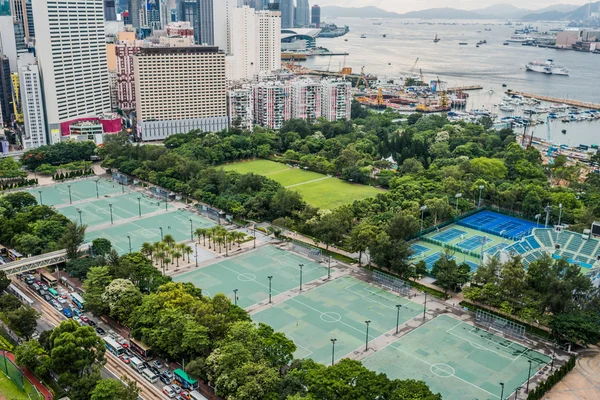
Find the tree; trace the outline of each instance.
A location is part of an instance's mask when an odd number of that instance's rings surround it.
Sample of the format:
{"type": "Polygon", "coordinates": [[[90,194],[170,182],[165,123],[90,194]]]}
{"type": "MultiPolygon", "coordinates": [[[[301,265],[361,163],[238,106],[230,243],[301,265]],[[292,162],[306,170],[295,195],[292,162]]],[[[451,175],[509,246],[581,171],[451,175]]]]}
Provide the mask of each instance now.
{"type": "Polygon", "coordinates": [[[455,260],[453,252],[447,249],[445,249],[441,256],[433,265],[431,273],[436,279],[436,284],[443,288],[445,294],[449,290],[454,290],[468,282],[470,269],[468,265],[464,264],[458,265],[455,260]]]}
{"type": "Polygon", "coordinates": [[[17,365],[24,367],[35,373],[37,376],[48,376],[50,359],[47,353],[37,340],[29,340],[16,347],[15,352],[15,361],[17,365]]]}
{"type": "Polygon", "coordinates": [[[30,208],[38,204],[36,198],[32,194],[25,192],[6,193],[2,198],[3,201],[10,205],[15,212],[20,212],[25,209],[30,208]]]}
{"type": "Polygon", "coordinates": [[[597,344],[600,340],[600,319],[599,314],[580,311],[564,314],[560,314],[554,317],[550,324],[553,334],[558,340],[566,342],[570,345],[576,343],[586,347],[591,344],[597,344]]]}
{"type": "Polygon", "coordinates": [[[442,219],[446,217],[449,213],[449,205],[447,197],[442,198],[434,198],[425,200],[425,204],[427,207],[427,212],[431,213],[434,218],[434,225],[437,225],[438,219],[442,219]]]}
{"type": "Polygon", "coordinates": [[[274,212],[273,219],[281,217],[291,216],[295,212],[302,210],[305,206],[305,203],[299,193],[294,191],[288,190],[282,188],[277,191],[273,197],[271,204],[271,210],[274,212]]]}
{"type": "Polygon", "coordinates": [[[92,250],[94,254],[100,256],[104,256],[109,253],[109,252],[112,248],[112,244],[109,239],[101,238],[97,238],[92,241],[92,250]]]}
{"type": "Polygon", "coordinates": [[[84,296],[85,304],[87,309],[97,316],[103,315],[109,311],[109,306],[102,297],[106,288],[112,282],[112,277],[109,271],[109,267],[92,267],[89,271],[86,279],[83,285],[85,291],[84,296]]]}
{"type": "Polygon", "coordinates": [[[73,222],[69,222],[66,226],[66,230],[62,237],[59,240],[59,245],[67,250],[67,258],[72,259],[76,258],[78,254],[79,248],[83,242],[85,237],[85,232],[87,228],[87,225],[80,225],[73,222]]]}
{"type": "Polygon", "coordinates": [[[40,314],[32,307],[25,305],[15,310],[5,313],[9,327],[17,332],[20,336],[25,337],[27,341],[35,331],[37,324],[37,319],[40,314]]]}
{"type": "Polygon", "coordinates": [[[121,322],[127,322],[127,318],[131,315],[133,311],[142,301],[142,295],[138,287],[135,286],[130,280],[124,279],[114,279],[105,289],[101,296],[101,300],[108,304],[110,316],[121,322]]]}
{"type": "Polygon", "coordinates": [[[11,283],[11,281],[7,276],[5,271],[0,271],[0,293],[6,290],[11,283]]]}
{"type": "Polygon", "coordinates": [[[117,380],[109,379],[104,379],[99,382],[91,393],[90,400],[137,400],[140,391],[135,382],[124,376],[120,378],[123,383],[117,380]]]}
{"type": "Polygon", "coordinates": [[[372,240],[375,235],[375,227],[367,222],[364,222],[354,226],[352,230],[348,239],[348,245],[353,252],[359,251],[359,266],[363,265],[362,264],[362,255],[367,249],[372,240]]]}
{"type": "Polygon", "coordinates": [[[419,221],[412,215],[406,212],[402,212],[395,215],[391,220],[387,228],[386,227],[386,232],[392,240],[407,240],[412,237],[419,232],[420,226],[419,221]]]}

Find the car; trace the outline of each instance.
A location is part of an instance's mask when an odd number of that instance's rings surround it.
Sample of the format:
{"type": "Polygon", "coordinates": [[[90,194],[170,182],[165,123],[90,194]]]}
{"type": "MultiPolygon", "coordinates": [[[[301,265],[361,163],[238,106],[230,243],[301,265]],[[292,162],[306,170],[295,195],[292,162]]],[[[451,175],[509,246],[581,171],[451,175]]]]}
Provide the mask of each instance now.
{"type": "Polygon", "coordinates": [[[171,387],[176,394],[179,394],[182,389],[182,388],[175,384],[171,384],[171,387]]]}
{"type": "Polygon", "coordinates": [[[51,298],[50,303],[53,307],[54,306],[58,305],[58,302],[56,300],[52,299],[51,298]]]}
{"type": "Polygon", "coordinates": [[[89,320],[89,318],[83,315],[80,316],[81,321],[85,322],[86,324],[89,320]]]}
{"type": "Polygon", "coordinates": [[[171,379],[168,377],[163,376],[165,375],[160,375],[159,378],[161,381],[162,382],[166,385],[172,384],[171,383],[171,379]]]}
{"type": "Polygon", "coordinates": [[[118,340],[118,342],[123,348],[127,348],[129,347],[129,343],[126,339],[122,338],[123,339],[118,340]]]}
{"type": "Polygon", "coordinates": [[[176,396],[176,394],[173,390],[169,385],[167,385],[162,388],[163,393],[169,397],[170,398],[172,398],[176,396]]]}
{"type": "Polygon", "coordinates": [[[45,301],[50,302],[52,299],[50,295],[46,294],[47,295],[43,296],[44,300],[47,300],[45,301]]]}
{"type": "Polygon", "coordinates": [[[105,335],[105,330],[100,327],[96,327],[95,330],[99,335],[105,335]]]}
{"type": "Polygon", "coordinates": [[[142,364],[143,366],[143,368],[149,369],[150,367],[149,363],[148,363],[144,361],[142,364]]]}
{"type": "Polygon", "coordinates": [[[159,370],[155,367],[154,366],[150,366],[150,370],[156,375],[158,376],[161,375],[160,370],[159,370]]]}
{"type": "Polygon", "coordinates": [[[42,297],[49,293],[41,288],[38,291],[38,292],[42,297]]]}
{"type": "Polygon", "coordinates": [[[37,286],[37,283],[34,283],[31,285],[33,289],[37,292],[40,288],[38,284],[37,286]]]}
{"type": "Polygon", "coordinates": [[[57,297],[57,302],[62,305],[65,305],[66,304],[66,300],[63,299],[59,297],[58,299],[57,297]]]}
{"type": "Polygon", "coordinates": [[[58,311],[62,313],[63,312],[63,308],[60,304],[56,303],[55,305],[54,303],[54,308],[58,311]]]}
{"type": "Polygon", "coordinates": [[[163,368],[163,364],[158,360],[154,360],[153,363],[153,364],[156,368],[161,369],[163,368]]]}
{"type": "Polygon", "coordinates": [[[73,320],[81,324],[81,321],[79,317],[77,316],[75,316],[71,318],[73,319],[73,320]]]}
{"type": "Polygon", "coordinates": [[[122,354],[124,355],[119,356],[119,357],[124,363],[129,364],[130,362],[130,357],[126,355],[122,354]]]}
{"type": "Polygon", "coordinates": [[[182,390],[180,393],[181,397],[185,398],[183,399],[187,399],[189,400],[190,398],[190,393],[186,390],[182,390]]]}
{"type": "Polygon", "coordinates": [[[172,371],[168,369],[165,369],[162,373],[162,375],[168,378],[172,379],[173,375],[172,371]]]}
{"type": "Polygon", "coordinates": [[[175,396],[175,400],[185,400],[181,395],[178,394],[175,396]]]}
{"type": "Polygon", "coordinates": [[[89,320],[87,321],[88,325],[89,325],[93,327],[96,327],[97,325],[97,323],[96,322],[92,320],[89,320]]]}

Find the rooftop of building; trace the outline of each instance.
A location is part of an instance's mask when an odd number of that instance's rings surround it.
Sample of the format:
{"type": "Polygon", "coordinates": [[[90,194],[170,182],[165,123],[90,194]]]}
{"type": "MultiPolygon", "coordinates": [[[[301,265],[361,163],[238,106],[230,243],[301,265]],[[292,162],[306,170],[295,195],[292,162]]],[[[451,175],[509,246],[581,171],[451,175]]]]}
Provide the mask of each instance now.
{"type": "Polygon", "coordinates": [[[281,34],[282,39],[291,37],[296,36],[304,36],[316,39],[322,29],[312,28],[286,28],[281,30],[281,34]]]}

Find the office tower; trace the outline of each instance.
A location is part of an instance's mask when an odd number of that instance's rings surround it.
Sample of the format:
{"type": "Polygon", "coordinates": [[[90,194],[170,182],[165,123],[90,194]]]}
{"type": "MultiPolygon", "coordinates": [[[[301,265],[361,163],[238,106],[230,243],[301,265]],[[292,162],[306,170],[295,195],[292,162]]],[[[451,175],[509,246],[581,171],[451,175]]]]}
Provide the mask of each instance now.
{"type": "Polygon", "coordinates": [[[117,108],[126,111],[130,111],[136,108],[135,96],[134,73],[134,55],[138,54],[142,43],[141,41],[137,41],[133,38],[132,40],[119,40],[115,46],[116,62],[116,80],[117,102],[117,108]]]}
{"type": "Polygon", "coordinates": [[[210,45],[214,44],[214,23],[213,0],[178,0],[178,13],[180,21],[189,21],[194,29],[195,39],[196,44],[206,44],[210,45]]]}
{"type": "Polygon", "coordinates": [[[322,84],[321,105],[321,116],[330,121],[345,120],[349,120],[351,116],[351,102],[352,98],[350,82],[342,80],[324,80],[320,83],[322,84]]]}
{"type": "Polygon", "coordinates": [[[227,104],[225,81],[225,54],[213,46],[197,46],[169,47],[159,46],[157,47],[142,47],[134,57],[134,64],[136,107],[138,123],[138,134],[141,140],[161,140],[173,134],[184,133],[197,129],[206,132],[219,131],[228,127],[227,104]]]}
{"type": "Polygon", "coordinates": [[[311,24],[316,26],[316,28],[320,28],[320,8],[317,4],[312,7],[312,11],[311,24]]]}
{"type": "Polygon", "coordinates": [[[24,13],[25,21],[24,19],[25,35],[28,44],[35,38],[35,31],[34,24],[33,11],[32,0],[25,0],[25,4],[26,12],[24,13]]]}
{"type": "Polygon", "coordinates": [[[294,28],[294,0],[279,0],[279,9],[281,13],[281,28],[294,28]]]}
{"type": "Polygon", "coordinates": [[[264,5],[265,2],[268,2],[268,0],[254,0],[254,4],[253,5],[255,10],[259,11],[264,9],[265,8],[264,5]]]}
{"type": "Polygon", "coordinates": [[[145,7],[143,8],[145,12],[144,19],[144,25],[149,27],[153,29],[153,30],[158,29],[162,29],[163,27],[161,20],[160,0],[144,0],[145,7]]]}
{"type": "Polygon", "coordinates": [[[0,110],[1,118],[4,124],[5,125],[9,125],[12,120],[13,110],[11,72],[9,59],[0,52],[0,110]]]}
{"type": "Polygon", "coordinates": [[[321,116],[321,84],[318,82],[311,79],[300,79],[292,82],[291,86],[292,104],[292,118],[304,119],[305,120],[312,124],[321,116]]]}
{"type": "Polygon", "coordinates": [[[254,115],[254,107],[253,90],[250,86],[241,88],[231,89],[228,93],[228,108],[231,127],[240,129],[249,130],[251,131],[253,127],[254,115]]]}
{"type": "Polygon", "coordinates": [[[142,4],[145,2],[142,0],[128,0],[128,21],[134,28],[138,28],[142,26],[141,19],[141,13],[143,13],[143,9],[142,4]]]}
{"type": "Polygon", "coordinates": [[[258,11],[259,21],[259,70],[262,72],[269,72],[281,69],[281,34],[282,22],[281,13],[274,11],[258,11]]]}
{"type": "Polygon", "coordinates": [[[297,0],[297,4],[295,17],[296,17],[295,25],[299,27],[306,26],[310,24],[310,15],[309,0],[297,0]]]}
{"type": "Polygon", "coordinates": [[[42,146],[47,144],[47,138],[43,105],[42,88],[38,66],[34,61],[25,60],[19,59],[18,71],[20,86],[21,103],[22,107],[24,122],[24,128],[23,145],[25,149],[31,149],[42,146]]]}
{"type": "Polygon", "coordinates": [[[48,129],[50,136],[50,144],[60,141],[61,133],[66,134],[69,122],[85,116],[96,115],[110,109],[110,98],[105,43],[104,17],[103,2],[95,0],[63,0],[59,2],[44,0],[37,0],[33,9],[36,26],[36,47],[45,100],[45,109],[48,129]]]}
{"type": "Polygon", "coordinates": [[[12,16],[0,16],[0,53],[4,54],[9,59],[11,72],[16,72],[17,68],[17,45],[15,37],[14,20],[12,16]]]}
{"type": "Polygon", "coordinates": [[[116,15],[116,7],[115,0],[103,0],[104,2],[104,17],[105,21],[115,21],[117,20],[116,15]]]}
{"type": "Polygon", "coordinates": [[[276,129],[280,129],[283,123],[291,118],[291,87],[281,82],[270,82],[262,82],[254,86],[254,109],[255,123],[259,125],[276,129]]]}
{"type": "Polygon", "coordinates": [[[217,46],[227,54],[231,54],[231,39],[230,35],[231,31],[231,21],[233,10],[238,4],[238,0],[216,0],[213,4],[214,46],[217,46]]]}

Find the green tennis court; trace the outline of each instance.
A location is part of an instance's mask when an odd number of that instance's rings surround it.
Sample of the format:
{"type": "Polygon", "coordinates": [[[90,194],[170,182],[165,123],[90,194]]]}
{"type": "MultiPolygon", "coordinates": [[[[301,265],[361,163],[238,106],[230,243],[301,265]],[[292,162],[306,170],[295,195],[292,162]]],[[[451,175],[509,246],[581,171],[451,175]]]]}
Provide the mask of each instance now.
{"type": "Polygon", "coordinates": [[[155,242],[161,240],[161,227],[163,236],[168,234],[172,235],[177,242],[190,240],[190,228],[194,231],[198,228],[206,228],[216,225],[212,220],[202,217],[184,210],[177,210],[156,215],[140,218],[132,222],[128,222],[117,225],[113,225],[102,229],[89,229],[86,233],[85,243],[91,242],[94,239],[102,237],[110,240],[114,248],[120,254],[126,254],[129,250],[128,235],[131,239],[132,251],[138,251],[144,242],[155,242]],[[190,218],[192,222],[190,225],[190,218]]]}
{"type": "Polygon", "coordinates": [[[327,276],[327,268],[311,260],[273,246],[265,246],[244,254],[222,260],[214,264],[174,277],[175,282],[190,282],[201,288],[205,294],[211,296],[217,293],[223,293],[232,299],[234,295],[233,289],[237,289],[237,304],[241,307],[245,308],[268,299],[269,281],[268,276],[272,276],[272,296],[293,289],[299,289],[300,277],[300,269],[299,264],[303,264],[302,271],[303,282],[306,283],[322,277],[327,276]]]}
{"type": "Polygon", "coordinates": [[[549,363],[551,358],[517,343],[496,335],[447,315],[441,315],[400,338],[388,346],[363,360],[365,366],[379,372],[385,373],[392,379],[415,379],[425,381],[435,393],[440,392],[443,398],[448,400],[477,399],[499,399],[501,395],[500,381],[505,384],[504,398],[509,398],[514,391],[525,383],[528,376],[529,360],[532,360],[532,376],[549,363]]]}
{"type": "Polygon", "coordinates": [[[369,340],[372,340],[395,328],[398,314],[397,305],[401,305],[399,317],[400,325],[422,313],[423,306],[352,277],[346,276],[330,282],[252,315],[254,321],[263,322],[284,333],[295,342],[298,349],[295,354],[296,359],[309,357],[318,362],[330,364],[332,356],[332,346],[331,339],[337,339],[335,346],[335,359],[339,360],[355,350],[364,351],[366,336],[366,320],[371,321],[369,328],[369,340]]]}
{"type": "Polygon", "coordinates": [[[122,192],[123,190],[122,186],[116,182],[104,179],[94,178],[88,179],[81,179],[60,183],[49,186],[40,186],[34,189],[27,190],[27,192],[33,195],[40,204],[51,206],[55,206],[63,204],[70,204],[69,195],[69,185],[71,193],[71,199],[73,203],[89,199],[93,199],[97,197],[96,186],[96,181],[98,181],[98,195],[101,199],[104,196],[122,192]]]}
{"type": "Polygon", "coordinates": [[[112,213],[114,224],[124,219],[139,218],[140,212],[142,217],[147,214],[155,212],[170,210],[175,209],[172,205],[156,199],[145,196],[137,192],[123,194],[119,193],[109,197],[103,197],[99,199],[95,199],[75,205],[71,205],[59,207],[59,212],[75,222],[80,222],[79,211],[81,211],[81,223],[85,224],[92,227],[111,223],[111,209],[110,205],[112,204],[112,213]]]}

